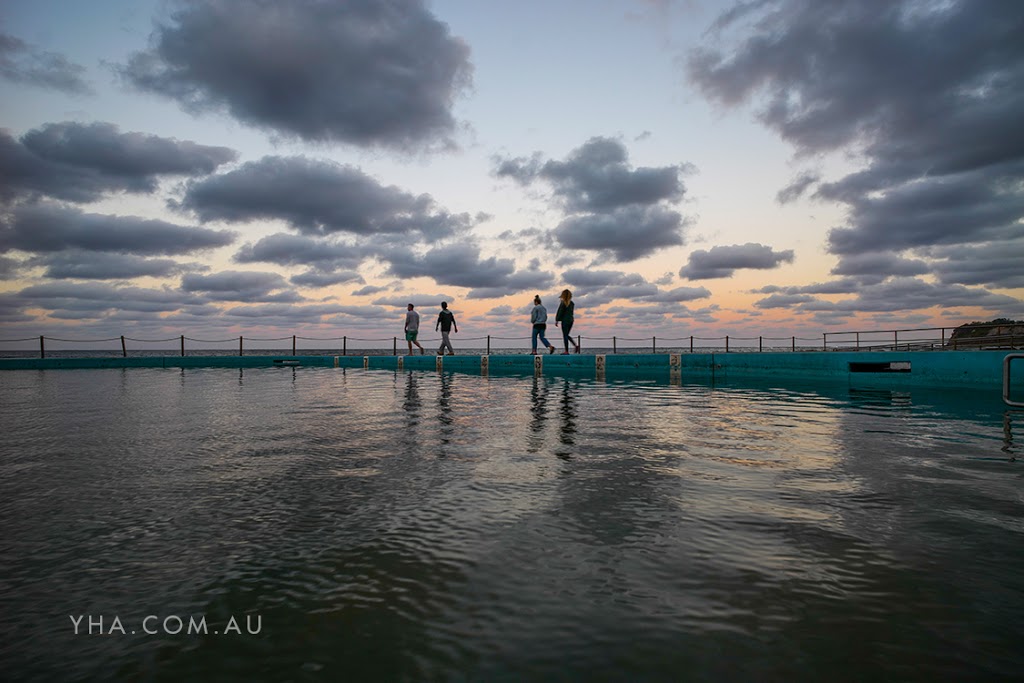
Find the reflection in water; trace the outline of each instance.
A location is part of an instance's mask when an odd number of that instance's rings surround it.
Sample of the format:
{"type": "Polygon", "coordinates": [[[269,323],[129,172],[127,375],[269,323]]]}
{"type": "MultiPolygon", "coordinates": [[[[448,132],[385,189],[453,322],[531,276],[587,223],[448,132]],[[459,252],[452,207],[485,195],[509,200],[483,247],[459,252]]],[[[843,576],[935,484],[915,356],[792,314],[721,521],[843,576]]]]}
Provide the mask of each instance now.
{"type": "Polygon", "coordinates": [[[548,401],[551,378],[538,374],[533,374],[532,385],[530,392],[530,410],[531,414],[530,427],[530,433],[527,444],[527,452],[536,453],[543,449],[546,441],[544,432],[546,423],[548,419],[548,401]]]}
{"type": "Polygon", "coordinates": [[[559,440],[562,446],[554,451],[559,458],[569,461],[573,456],[574,452],[576,429],[576,402],[579,391],[578,383],[571,384],[570,378],[560,378],[562,387],[560,405],[559,440]]]}
{"type": "Polygon", "coordinates": [[[21,680],[592,680],[1010,680],[1024,667],[1017,626],[1024,607],[1024,511],[1013,431],[1022,415],[1005,411],[999,397],[965,392],[851,390],[845,383],[780,388],[769,383],[678,384],[656,377],[515,376],[306,368],[245,370],[207,369],[5,373],[0,398],[0,633],[5,678],[21,680]],[[66,620],[69,608],[135,621],[146,614],[263,615],[261,637],[75,637],[66,620]]]}

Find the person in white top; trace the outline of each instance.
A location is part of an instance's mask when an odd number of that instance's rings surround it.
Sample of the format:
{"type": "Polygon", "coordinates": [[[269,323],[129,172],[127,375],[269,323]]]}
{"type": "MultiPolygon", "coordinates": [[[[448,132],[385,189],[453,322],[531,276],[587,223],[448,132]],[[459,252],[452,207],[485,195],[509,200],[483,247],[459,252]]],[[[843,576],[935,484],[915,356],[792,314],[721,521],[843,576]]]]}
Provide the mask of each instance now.
{"type": "Polygon", "coordinates": [[[534,305],[531,314],[531,322],[533,326],[532,335],[532,349],[531,354],[536,355],[538,337],[550,353],[555,353],[555,347],[549,343],[544,334],[546,327],[547,313],[546,308],[542,305],[540,296],[536,294],[533,301],[534,305]]]}
{"type": "Polygon", "coordinates": [[[414,343],[419,348],[421,356],[424,352],[424,348],[417,340],[420,317],[418,313],[414,310],[414,305],[409,302],[405,322],[404,330],[409,349],[409,354],[412,355],[412,348],[414,343]]]}

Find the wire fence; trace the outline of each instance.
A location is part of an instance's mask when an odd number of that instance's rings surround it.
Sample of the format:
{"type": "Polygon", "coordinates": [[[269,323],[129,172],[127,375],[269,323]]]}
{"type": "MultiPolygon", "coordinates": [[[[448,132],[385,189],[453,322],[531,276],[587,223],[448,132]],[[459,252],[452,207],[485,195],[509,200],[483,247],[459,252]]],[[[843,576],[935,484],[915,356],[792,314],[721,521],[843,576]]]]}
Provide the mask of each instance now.
{"type": "MultiPolygon", "coordinates": [[[[612,353],[802,352],[815,351],[902,351],[1024,348],[1024,324],[991,324],[966,326],[880,330],[825,332],[818,337],[736,336],[696,336],[664,337],[574,336],[575,346],[585,353],[612,353]]],[[[0,340],[0,352],[4,351],[3,344],[38,344],[38,357],[45,358],[48,352],[60,354],[86,352],[92,354],[129,356],[129,352],[139,355],[193,354],[238,355],[275,355],[315,351],[317,355],[397,355],[408,352],[410,345],[403,337],[362,338],[346,336],[323,337],[294,335],[278,337],[243,336],[212,339],[183,336],[149,339],[124,336],[94,339],[76,339],[41,335],[37,337],[0,340]],[[84,348],[68,348],[69,345],[91,345],[84,348]],[[269,348],[264,344],[281,344],[269,348]]],[[[453,339],[464,353],[495,354],[522,353],[531,347],[531,337],[486,335],[453,339]]],[[[441,337],[418,340],[427,347],[441,344],[441,337]]]]}

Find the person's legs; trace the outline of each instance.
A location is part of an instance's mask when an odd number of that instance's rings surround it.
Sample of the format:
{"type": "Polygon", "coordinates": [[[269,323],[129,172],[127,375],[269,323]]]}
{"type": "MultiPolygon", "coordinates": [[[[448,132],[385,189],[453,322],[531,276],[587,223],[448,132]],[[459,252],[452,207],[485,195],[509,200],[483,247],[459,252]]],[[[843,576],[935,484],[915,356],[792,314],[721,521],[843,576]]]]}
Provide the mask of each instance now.
{"type": "Polygon", "coordinates": [[[549,351],[549,352],[553,352],[554,348],[547,339],[544,334],[544,330],[538,330],[540,340],[542,341],[544,345],[549,351]]]}
{"type": "Polygon", "coordinates": [[[542,338],[541,332],[537,327],[533,327],[532,334],[531,353],[536,353],[537,349],[537,343],[538,335],[541,335],[542,338]]]}
{"type": "Polygon", "coordinates": [[[454,351],[450,341],[450,332],[441,331],[442,339],[441,347],[439,349],[439,354],[443,354],[445,349],[447,348],[449,354],[454,356],[454,351]]]}
{"type": "Polygon", "coordinates": [[[562,321],[562,330],[565,353],[568,354],[569,352],[569,345],[571,340],[570,336],[570,332],[572,327],[572,321],[562,321]]]}

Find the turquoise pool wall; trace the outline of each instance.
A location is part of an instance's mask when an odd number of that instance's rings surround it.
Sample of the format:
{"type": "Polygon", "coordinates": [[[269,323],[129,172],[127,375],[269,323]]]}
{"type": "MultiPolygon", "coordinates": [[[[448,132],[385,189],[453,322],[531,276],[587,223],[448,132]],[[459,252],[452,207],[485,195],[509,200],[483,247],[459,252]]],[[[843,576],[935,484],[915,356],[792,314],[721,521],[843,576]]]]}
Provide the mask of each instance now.
{"type": "MultiPolygon", "coordinates": [[[[902,352],[705,353],[683,354],[552,355],[544,356],[519,355],[463,356],[440,357],[432,355],[395,356],[215,356],[96,358],[0,359],[0,370],[26,370],[104,368],[292,367],[301,366],[380,369],[447,370],[461,372],[480,372],[486,364],[487,372],[575,372],[662,371],[696,379],[723,379],[749,377],[788,377],[812,379],[847,379],[853,384],[869,386],[1002,386],[1003,362],[1009,351],[984,350],[978,351],[902,352]]],[[[1011,364],[1011,384],[1017,397],[1024,395],[1024,358],[1011,364]]]]}

